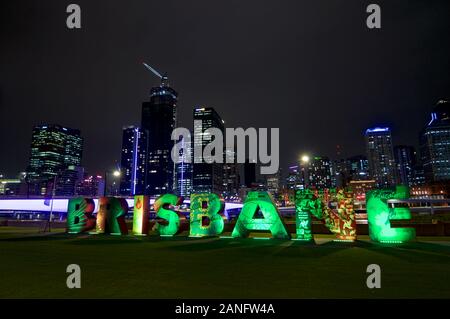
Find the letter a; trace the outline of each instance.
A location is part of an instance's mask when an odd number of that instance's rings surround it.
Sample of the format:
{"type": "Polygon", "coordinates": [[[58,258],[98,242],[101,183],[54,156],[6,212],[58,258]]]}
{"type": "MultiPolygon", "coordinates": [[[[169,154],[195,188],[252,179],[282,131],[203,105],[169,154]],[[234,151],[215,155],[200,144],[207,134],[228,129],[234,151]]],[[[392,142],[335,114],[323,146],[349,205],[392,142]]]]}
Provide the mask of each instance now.
{"type": "Polygon", "coordinates": [[[366,271],[367,273],[371,273],[368,277],[366,281],[366,284],[369,289],[377,288],[381,288],[381,269],[379,265],[375,264],[370,264],[369,266],[368,264],[366,271]]]}
{"type": "Polygon", "coordinates": [[[380,29],[381,27],[381,9],[379,5],[375,4],[370,4],[369,6],[368,4],[366,11],[367,13],[371,13],[367,18],[366,22],[367,26],[370,30],[375,28],[380,29]]]}
{"type": "Polygon", "coordinates": [[[79,5],[75,4],[71,4],[67,6],[66,12],[71,14],[67,17],[66,22],[66,24],[69,29],[73,29],[75,28],[80,29],[81,27],[81,9],[79,5]]]}
{"type": "Polygon", "coordinates": [[[290,239],[290,235],[287,231],[286,226],[283,222],[281,217],[270,195],[266,192],[253,191],[248,193],[247,197],[244,202],[244,204],[237,220],[231,236],[234,237],[242,237],[244,238],[249,237],[251,231],[270,231],[273,238],[286,239],[290,239]],[[262,217],[255,217],[259,211],[261,212],[262,217]]]}
{"type": "Polygon", "coordinates": [[[69,264],[66,269],[66,273],[72,273],[67,277],[66,284],[69,289],[77,288],[81,288],[81,270],[79,265],[75,264],[69,264]]]}

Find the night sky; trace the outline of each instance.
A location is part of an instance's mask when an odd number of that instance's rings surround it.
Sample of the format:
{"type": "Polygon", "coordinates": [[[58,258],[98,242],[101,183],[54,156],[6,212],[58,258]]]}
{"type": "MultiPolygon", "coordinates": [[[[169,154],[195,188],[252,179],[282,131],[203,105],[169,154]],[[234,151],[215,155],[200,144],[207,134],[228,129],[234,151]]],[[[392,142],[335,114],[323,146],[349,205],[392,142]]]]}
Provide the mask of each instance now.
{"type": "Polygon", "coordinates": [[[440,98],[450,96],[450,40],[450,1],[363,1],[359,0],[319,1],[280,0],[274,1],[249,0],[139,1],[46,0],[42,1],[2,0],[0,6],[0,173],[14,176],[27,167],[33,124],[54,123],[80,129],[85,140],[83,164],[91,173],[102,172],[113,167],[115,161],[120,159],[122,125],[140,124],[141,104],[149,98],[150,88],[160,82],[140,64],[144,60],[162,72],[168,72],[171,85],[179,92],[178,114],[183,126],[192,127],[192,110],[194,106],[214,106],[229,127],[279,127],[281,136],[280,154],[283,169],[295,161],[302,152],[335,157],[337,143],[342,146],[344,156],[364,154],[363,129],[376,125],[392,125],[394,144],[417,144],[419,131],[427,123],[432,106],[440,98]],[[366,5],[377,2],[382,8],[382,30],[371,30],[366,27],[366,5]],[[71,3],[80,4],[82,12],[82,30],[69,30],[66,26],[66,6],[71,3]]]}

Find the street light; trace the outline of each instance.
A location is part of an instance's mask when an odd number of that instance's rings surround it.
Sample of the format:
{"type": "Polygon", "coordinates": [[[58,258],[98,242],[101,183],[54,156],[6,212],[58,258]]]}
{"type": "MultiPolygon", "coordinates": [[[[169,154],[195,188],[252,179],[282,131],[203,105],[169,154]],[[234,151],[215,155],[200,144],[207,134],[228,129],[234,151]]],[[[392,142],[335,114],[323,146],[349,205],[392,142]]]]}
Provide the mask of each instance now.
{"type": "Polygon", "coordinates": [[[107,196],[107,177],[108,173],[112,173],[113,177],[117,178],[121,176],[121,174],[120,170],[115,170],[113,171],[105,171],[104,176],[104,196],[107,196]]]}
{"type": "Polygon", "coordinates": [[[304,165],[305,164],[309,163],[310,159],[310,158],[309,156],[305,154],[306,155],[302,155],[301,157],[301,161],[304,165]]]}
{"type": "Polygon", "coordinates": [[[301,156],[300,160],[302,165],[301,166],[302,175],[304,188],[305,190],[307,186],[305,172],[305,168],[308,164],[310,161],[310,157],[306,154],[305,154],[301,156]]]}

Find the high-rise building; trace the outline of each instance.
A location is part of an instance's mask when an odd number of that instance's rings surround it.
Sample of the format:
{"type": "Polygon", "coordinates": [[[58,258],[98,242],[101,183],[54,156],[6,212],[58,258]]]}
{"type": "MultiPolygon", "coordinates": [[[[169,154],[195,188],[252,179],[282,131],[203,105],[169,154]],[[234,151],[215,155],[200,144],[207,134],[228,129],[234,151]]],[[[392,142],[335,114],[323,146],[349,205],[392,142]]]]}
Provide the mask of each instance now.
{"type": "Polygon", "coordinates": [[[308,170],[309,182],[309,186],[317,189],[321,189],[330,188],[332,185],[332,173],[331,162],[328,157],[323,157],[315,156],[310,159],[309,164],[308,170]]]}
{"type": "Polygon", "coordinates": [[[396,176],[397,174],[394,156],[391,132],[390,128],[386,127],[376,127],[367,129],[365,133],[367,156],[369,164],[369,170],[371,178],[375,180],[378,187],[390,187],[396,185],[396,176]]]}
{"type": "Polygon", "coordinates": [[[120,193],[122,195],[127,196],[145,193],[145,180],[146,169],[147,131],[137,126],[128,126],[123,128],[121,159],[121,170],[120,193]]]}
{"type": "Polygon", "coordinates": [[[415,150],[413,146],[403,145],[399,145],[394,147],[394,155],[396,163],[397,170],[398,182],[404,185],[411,187],[414,183],[413,181],[414,177],[414,169],[416,166],[416,154],[415,150]]]}
{"type": "Polygon", "coordinates": [[[257,182],[256,171],[257,167],[256,162],[247,159],[244,164],[244,183],[247,188],[252,188],[257,182]]]}
{"type": "Polygon", "coordinates": [[[29,186],[28,193],[38,195],[46,193],[47,184],[57,178],[70,166],[80,166],[82,157],[83,141],[79,130],[65,127],[58,125],[40,125],[34,127],[32,133],[31,152],[29,164],[27,170],[27,182],[29,186]]]}
{"type": "Polygon", "coordinates": [[[267,186],[267,191],[271,193],[274,197],[274,198],[278,198],[281,188],[280,180],[281,178],[281,171],[280,169],[277,173],[273,174],[265,175],[266,177],[266,182],[265,182],[267,186]]]}
{"type": "Polygon", "coordinates": [[[342,159],[337,159],[333,161],[332,160],[331,171],[332,171],[331,180],[332,187],[345,187],[351,179],[351,177],[349,169],[350,165],[348,160],[344,159],[340,158],[342,159]]]}
{"type": "Polygon", "coordinates": [[[180,157],[180,162],[175,164],[175,171],[176,175],[175,184],[175,193],[179,196],[185,197],[189,197],[192,191],[192,155],[193,153],[191,140],[187,141],[183,139],[179,142],[181,142],[180,157]],[[187,150],[190,150],[190,157],[188,157],[189,153],[187,150]]]}
{"type": "Polygon", "coordinates": [[[435,106],[431,115],[431,119],[430,121],[421,133],[420,140],[422,162],[426,181],[431,182],[447,181],[450,180],[450,104],[448,100],[440,100],[435,106]]]}
{"type": "Polygon", "coordinates": [[[82,180],[77,184],[76,189],[76,194],[82,196],[95,197],[104,196],[105,184],[104,178],[102,176],[98,175],[89,175],[85,174],[83,180],[82,180]]]}
{"type": "Polygon", "coordinates": [[[362,155],[356,155],[358,156],[353,156],[347,159],[346,162],[348,167],[347,168],[348,175],[349,179],[354,181],[365,180],[369,179],[369,166],[367,157],[362,155]]]}
{"type": "Polygon", "coordinates": [[[84,175],[84,171],[83,167],[70,165],[64,170],[61,173],[57,179],[56,184],[55,191],[55,195],[60,196],[68,196],[68,197],[76,195],[76,187],[79,182],[83,180],[84,175]]]}
{"type": "Polygon", "coordinates": [[[177,92],[173,89],[163,80],[160,86],[151,89],[149,102],[144,102],[142,106],[142,129],[147,130],[148,134],[148,145],[146,155],[147,166],[146,171],[145,194],[152,195],[160,195],[171,191],[174,183],[174,173],[175,167],[171,157],[171,151],[174,144],[171,139],[171,135],[176,123],[176,108],[178,96],[177,92]]]}
{"type": "Polygon", "coordinates": [[[292,165],[294,166],[290,166],[288,171],[288,175],[286,179],[286,183],[287,189],[292,190],[296,190],[304,188],[303,179],[301,175],[302,172],[300,167],[298,166],[300,165],[292,165]]]}
{"type": "Polygon", "coordinates": [[[417,164],[413,169],[413,173],[411,181],[411,185],[414,186],[421,186],[425,184],[426,183],[425,178],[424,170],[422,165],[421,164],[417,164]]]}
{"type": "Polygon", "coordinates": [[[229,158],[232,159],[232,163],[229,163],[225,160],[225,163],[223,165],[223,189],[224,195],[228,197],[237,195],[239,191],[240,181],[240,176],[239,172],[240,166],[235,156],[235,151],[226,148],[225,153],[225,158],[229,158]]]}
{"type": "MultiPolygon", "coordinates": [[[[210,128],[216,128],[224,132],[224,122],[214,108],[207,107],[205,108],[195,108],[193,112],[194,126],[194,149],[200,149],[202,154],[198,154],[194,151],[193,178],[193,190],[196,192],[212,192],[220,194],[223,192],[223,163],[206,163],[211,160],[202,156],[205,146],[213,140],[212,136],[206,130],[210,128]],[[195,121],[200,121],[201,126],[195,125],[195,121]]],[[[224,153],[220,155],[224,158],[224,153]]]]}

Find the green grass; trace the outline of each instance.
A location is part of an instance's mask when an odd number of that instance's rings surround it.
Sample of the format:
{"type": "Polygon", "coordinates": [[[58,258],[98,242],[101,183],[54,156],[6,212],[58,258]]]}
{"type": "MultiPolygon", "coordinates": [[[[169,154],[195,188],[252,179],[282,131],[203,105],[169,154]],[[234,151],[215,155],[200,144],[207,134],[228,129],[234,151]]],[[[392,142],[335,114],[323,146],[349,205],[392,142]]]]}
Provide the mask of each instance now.
{"type": "Polygon", "coordinates": [[[329,242],[332,236],[316,236],[317,246],[296,241],[210,238],[204,239],[187,238],[185,234],[172,238],[93,235],[69,235],[62,233],[38,234],[37,229],[0,227],[0,298],[129,298],[133,297],[148,298],[450,298],[450,238],[419,238],[418,242],[401,245],[383,245],[370,243],[364,235],[357,244],[329,242]],[[382,289],[371,289],[366,288],[366,266],[373,263],[380,264],[382,271],[382,289]],[[66,285],[66,266],[73,263],[80,265],[82,272],[82,289],[68,289],[66,285]]]}

